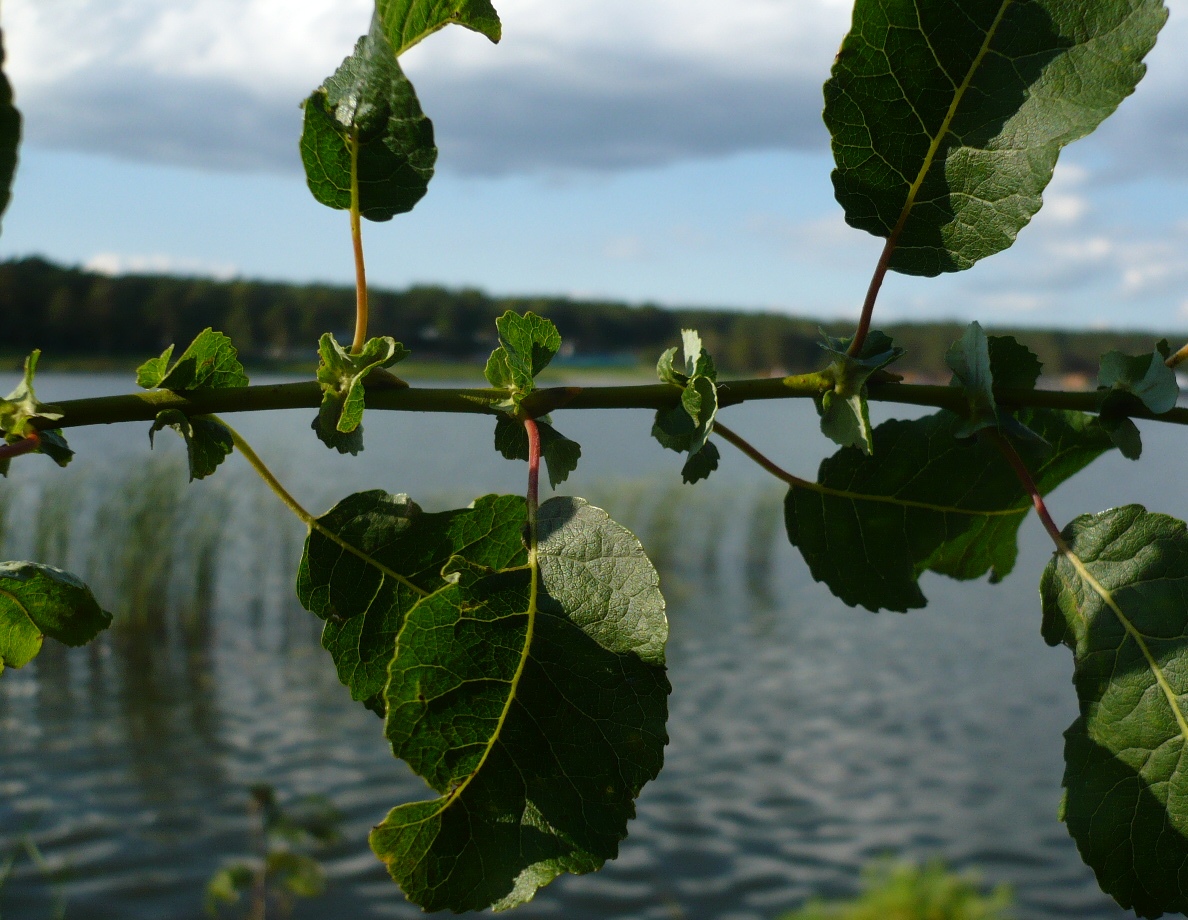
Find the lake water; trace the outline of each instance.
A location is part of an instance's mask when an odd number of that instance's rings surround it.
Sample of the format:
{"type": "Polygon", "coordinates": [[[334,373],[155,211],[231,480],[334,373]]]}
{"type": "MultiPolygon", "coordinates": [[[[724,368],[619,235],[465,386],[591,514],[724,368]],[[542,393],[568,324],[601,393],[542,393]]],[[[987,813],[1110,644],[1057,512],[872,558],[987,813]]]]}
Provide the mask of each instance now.
{"type": "MultiPolygon", "coordinates": [[[[662,776],[644,789],[619,859],[595,875],[560,879],[516,914],[523,917],[767,920],[813,896],[853,893],[860,867],[885,854],[979,868],[988,882],[1013,884],[1021,918],[1128,917],[1100,892],[1057,818],[1062,768],[1062,732],[1076,715],[1069,652],[1046,647],[1039,636],[1038,578],[1051,550],[1034,518],[1024,525],[1017,571],[998,586],[925,577],[929,608],[905,616],[848,609],[814,581],[783,533],[780,485],[725,443],[723,469],[697,488],[680,485],[680,458],[649,439],[650,412],[556,413],[557,427],[583,444],[583,465],[562,491],[591,499],[638,533],[660,570],[670,618],[671,739],[662,776]]],[[[70,432],[78,457],[66,472],[38,457],[19,460],[0,490],[6,559],[39,555],[86,576],[106,606],[128,597],[142,625],[113,630],[87,649],[46,648],[34,664],[0,677],[0,859],[26,831],[39,844],[55,881],[23,859],[0,896],[0,917],[48,919],[63,896],[69,918],[198,918],[205,881],[220,864],[248,849],[247,788],[254,782],[273,783],[282,799],[324,793],[346,814],[345,841],[327,852],[328,894],[298,907],[296,917],[409,917],[420,914],[392,885],[366,845],[367,832],[395,803],[428,797],[427,787],[389,754],[378,719],[348,698],[317,638],[320,624],[296,604],[292,584],[304,531],[235,456],[209,481],[186,486],[179,439],[165,431],[151,456],[144,424],[70,432]]],[[[523,491],[524,468],[493,453],[491,419],[370,413],[362,456],[342,459],[315,441],[307,411],[231,418],[305,505],[318,511],[362,487],[407,492],[432,511],[492,491],[523,491]]],[[[1057,520],[1133,501],[1185,518],[1188,499],[1180,485],[1177,433],[1146,425],[1146,458],[1137,466],[1112,455],[1057,492],[1051,502],[1057,520]]],[[[724,420],[794,472],[808,477],[831,448],[815,430],[815,414],[808,404],[768,403],[729,409],[724,420]]],[[[119,378],[46,376],[38,385],[43,400],[127,389],[119,378]]]]}

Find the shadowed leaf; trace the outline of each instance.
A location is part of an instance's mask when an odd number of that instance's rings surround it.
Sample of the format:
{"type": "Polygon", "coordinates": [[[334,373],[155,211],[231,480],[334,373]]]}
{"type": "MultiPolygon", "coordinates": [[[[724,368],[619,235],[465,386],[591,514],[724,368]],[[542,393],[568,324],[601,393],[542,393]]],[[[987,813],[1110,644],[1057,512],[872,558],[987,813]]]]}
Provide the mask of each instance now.
{"type": "Polygon", "coordinates": [[[455,583],[419,603],[406,619],[391,667],[386,732],[394,748],[442,797],[397,807],[371,835],[372,846],[410,899],[428,910],[503,909],[531,899],[537,889],[564,872],[589,873],[616,856],[639,791],[662,765],[669,687],[662,662],[667,626],[656,574],[633,535],[580,499],[556,498],[540,506],[539,548],[524,567],[497,572],[455,559],[449,568],[455,583]]]}
{"type": "Polygon", "coordinates": [[[111,615],[101,609],[88,587],[74,576],[54,567],[28,562],[0,562],[0,674],[6,666],[20,669],[37,655],[46,636],[73,647],[86,644],[111,623],[111,615]]]}
{"type": "MultiPolygon", "coordinates": [[[[958,436],[964,421],[947,411],[917,420],[892,420],[874,429],[874,458],[848,447],[822,462],[816,488],[792,486],[785,501],[785,518],[789,539],[800,549],[814,577],[850,606],[903,611],[927,605],[917,581],[928,569],[964,581],[989,573],[997,581],[1012,570],[1017,553],[1016,532],[1032,505],[1008,465],[992,445],[958,436]]],[[[1041,452],[1023,448],[1041,490],[1047,493],[1111,447],[1108,437],[1087,415],[1042,411],[1020,413],[1024,421],[1046,439],[1051,449],[1041,452]]]]}

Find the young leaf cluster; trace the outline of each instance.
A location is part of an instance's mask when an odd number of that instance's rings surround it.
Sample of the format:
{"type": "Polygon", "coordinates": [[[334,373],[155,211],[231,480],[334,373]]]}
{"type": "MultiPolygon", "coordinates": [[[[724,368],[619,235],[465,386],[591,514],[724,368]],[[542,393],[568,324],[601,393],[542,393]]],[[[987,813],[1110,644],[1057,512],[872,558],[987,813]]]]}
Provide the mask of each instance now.
{"type": "Polygon", "coordinates": [[[699,334],[693,330],[682,330],[684,361],[682,365],[675,364],[677,348],[672,348],[663,353],[657,365],[657,373],[661,381],[681,389],[680,402],[674,407],[657,411],[652,434],[665,448],[688,455],[681,474],[684,482],[691,484],[707,478],[718,466],[721,457],[716,446],[709,440],[718,410],[717,373],[713,360],[702,344],[699,334]]]}

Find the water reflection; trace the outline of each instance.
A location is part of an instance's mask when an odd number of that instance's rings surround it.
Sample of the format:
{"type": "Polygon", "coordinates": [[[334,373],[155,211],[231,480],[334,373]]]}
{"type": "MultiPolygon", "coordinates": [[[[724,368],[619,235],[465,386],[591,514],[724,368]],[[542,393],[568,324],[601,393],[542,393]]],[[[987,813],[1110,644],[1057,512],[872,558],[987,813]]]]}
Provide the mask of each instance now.
{"type": "MultiPolygon", "coordinates": [[[[923,859],[940,851],[959,867],[981,862],[990,878],[1015,882],[1025,917],[1116,919],[1053,817],[1058,797],[1060,732],[1070,719],[1067,680],[1037,636],[1033,569],[996,588],[929,582],[934,607],[908,617],[875,617],[845,608],[810,580],[782,533],[782,489],[764,479],[723,477],[695,487],[684,486],[667,470],[626,480],[607,477],[574,487],[635,531],[660,570],[673,628],[669,659],[674,690],[666,771],[646,789],[620,859],[596,877],[561,880],[516,916],[614,917],[766,920],[812,896],[852,893],[860,866],[886,851],[923,859]]],[[[366,848],[366,833],[389,806],[425,796],[424,785],[389,757],[379,720],[348,699],[318,641],[319,623],[296,605],[292,586],[304,530],[241,466],[230,463],[210,480],[190,485],[177,451],[104,469],[34,470],[17,489],[0,489],[0,517],[10,558],[39,557],[79,571],[118,618],[112,633],[82,651],[47,647],[33,666],[0,678],[0,852],[35,814],[46,857],[74,867],[69,917],[201,917],[202,885],[222,860],[243,846],[242,790],[253,782],[270,781],[285,796],[325,792],[346,812],[349,847],[330,861],[330,892],[310,916],[420,916],[396,892],[366,848]],[[35,528],[13,528],[11,521],[28,515],[35,528]]],[[[5,916],[44,916],[46,900],[37,877],[24,871],[0,897],[5,916]]],[[[422,488],[417,498],[428,509],[453,503],[422,488]]],[[[327,486],[313,474],[296,485],[318,496],[327,486]]]]}

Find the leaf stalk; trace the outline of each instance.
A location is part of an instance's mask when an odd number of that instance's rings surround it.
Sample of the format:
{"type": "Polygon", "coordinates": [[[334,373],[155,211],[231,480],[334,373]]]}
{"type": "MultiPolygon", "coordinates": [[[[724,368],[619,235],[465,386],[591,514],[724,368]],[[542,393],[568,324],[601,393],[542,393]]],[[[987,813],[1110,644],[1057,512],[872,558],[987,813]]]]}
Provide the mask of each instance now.
{"type": "Polygon", "coordinates": [[[350,219],[356,277],[356,326],[351,350],[353,354],[360,354],[367,339],[369,319],[369,303],[362,238],[360,193],[358,164],[359,150],[358,130],[353,128],[350,139],[351,163],[351,198],[350,219]]]}

